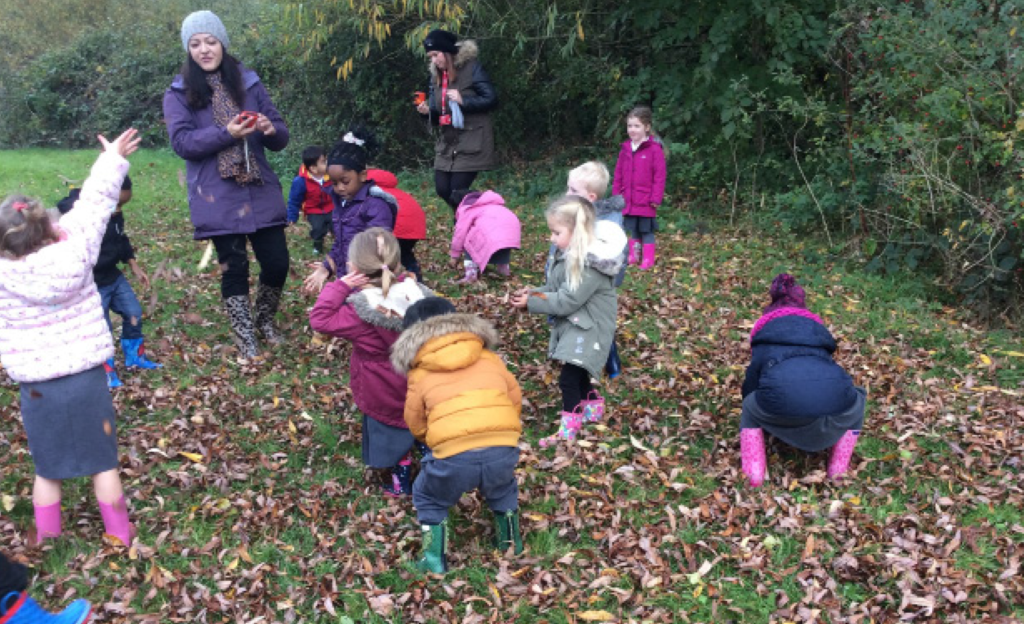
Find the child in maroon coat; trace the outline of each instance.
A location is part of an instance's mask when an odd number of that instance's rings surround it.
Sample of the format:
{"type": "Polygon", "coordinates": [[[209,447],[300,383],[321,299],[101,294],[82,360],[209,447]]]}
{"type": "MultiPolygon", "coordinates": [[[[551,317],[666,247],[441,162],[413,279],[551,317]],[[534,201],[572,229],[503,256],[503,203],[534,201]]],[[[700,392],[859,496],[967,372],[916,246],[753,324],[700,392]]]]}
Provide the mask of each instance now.
{"type": "Polygon", "coordinates": [[[401,265],[398,241],[391,232],[383,228],[371,228],[356,235],[349,246],[347,274],[325,286],[310,314],[310,324],[315,331],[345,339],[352,343],[349,374],[354,401],[363,415],[362,460],[369,467],[391,469],[391,482],[383,488],[386,494],[397,496],[411,493],[410,472],[414,440],[404,419],[407,379],[394,370],[390,361],[390,348],[401,332],[405,310],[415,302],[434,293],[418,283],[401,265]]]}

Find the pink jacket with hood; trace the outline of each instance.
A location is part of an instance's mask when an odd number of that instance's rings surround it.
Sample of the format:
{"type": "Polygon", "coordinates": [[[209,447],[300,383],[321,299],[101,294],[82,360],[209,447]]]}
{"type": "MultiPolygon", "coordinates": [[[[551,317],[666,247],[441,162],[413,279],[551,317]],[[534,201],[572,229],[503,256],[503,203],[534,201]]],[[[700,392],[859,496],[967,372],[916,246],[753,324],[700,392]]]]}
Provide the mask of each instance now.
{"type": "Polygon", "coordinates": [[[450,250],[450,256],[457,259],[464,250],[482,271],[493,254],[500,250],[510,248],[520,249],[521,241],[521,225],[517,216],[505,206],[502,196],[492,190],[481,193],[469,193],[461,203],[456,212],[456,223],[450,250]]]}
{"type": "Polygon", "coordinates": [[[666,164],[663,147],[658,139],[652,136],[640,144],[634,152],[630,141],[626,141],[622,145],[615,169],[613,185],[613,195],[622,195],[625,200],[624,216],[648,217],[656,217],[656,207],[663,202],[666,177],[666,164]]]}
{"type": "Polygon", "coordinates": [[[112,338],[104,316],[93,273],[108,220],[116,207],[122,182],[129,166],[125,158],[107,151],[98,158],[74,208],[60,219],[61,239],[17,260],[0,257],[0,361],[9,376],[17,382],[38,382],[75,374],[98,366],[114,354],[112,338]]]}

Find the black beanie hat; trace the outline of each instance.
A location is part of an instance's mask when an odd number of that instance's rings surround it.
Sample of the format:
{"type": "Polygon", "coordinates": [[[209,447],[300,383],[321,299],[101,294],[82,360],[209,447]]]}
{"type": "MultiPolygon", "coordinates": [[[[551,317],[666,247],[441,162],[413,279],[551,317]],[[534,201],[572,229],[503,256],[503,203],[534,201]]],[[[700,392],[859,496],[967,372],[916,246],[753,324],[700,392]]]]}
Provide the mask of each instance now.
{"type": "Polygon", "coordinates": [[[426,52],[436,51],[454,54],[458,53],[457,42],[457,36],[450,32],[438,29],[430,31],[424,40],[423,45],[426,52]]]}
{"type": "Polygon", "coordinates": [[[416,323],[437,316],[456,313],[457,311],[454,305],[446,299],[434,296],[435,297],[427,297],[416,302],[407,309],[403,321],[403,329],[407,329],[416,323]]]}

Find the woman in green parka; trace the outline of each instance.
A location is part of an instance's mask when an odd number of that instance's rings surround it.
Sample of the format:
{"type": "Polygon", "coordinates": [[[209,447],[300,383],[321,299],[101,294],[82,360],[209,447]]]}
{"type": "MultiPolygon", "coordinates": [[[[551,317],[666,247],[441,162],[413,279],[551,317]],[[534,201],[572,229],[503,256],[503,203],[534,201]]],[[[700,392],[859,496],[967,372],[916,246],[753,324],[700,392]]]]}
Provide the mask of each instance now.
{"type": "Polygon", "coordinates": [[[550,446],[561,440],[574,440],[584,421],[595,422],[604,415],[604,400],[593,389],[591,377],[599,378],[607,361],[615,332],[617,316],[617,294],[613,282],[623,263],[626,235],[618,225],[607,221],[597,222],[593,206],[585,199],[575,196],[567,196],[553,202],[546,212],[552,243],[557,249],[547,282],[543,287],[518,291],[512,299],[512,306],[534,313],[550,315],[552,322],[548,356],[564,364],[558,382],[563,397],[559,428],[556,433],[539,441],[541,446],[550,446]]]}

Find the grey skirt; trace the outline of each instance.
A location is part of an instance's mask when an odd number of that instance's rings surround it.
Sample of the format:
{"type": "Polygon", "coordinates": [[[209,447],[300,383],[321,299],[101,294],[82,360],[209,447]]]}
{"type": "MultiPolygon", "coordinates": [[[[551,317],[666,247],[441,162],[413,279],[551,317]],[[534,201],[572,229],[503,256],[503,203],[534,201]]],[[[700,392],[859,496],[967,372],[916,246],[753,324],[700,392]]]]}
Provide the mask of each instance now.
{"type": "Polygon", "coordinates": [[[622,227],[626,234],[631,237],[635,235],[650,234],[657,232],[659,229],[656,217],[642,217],[638,216],[624,215],[623,220],[622,227]]]}
{"type": "Polygon", "coordinates": [[[20,384],[21,413],[37,475],[47,479],[57,480],[98,474],[118,467],[116,415],[103,366],[98,366],[93,369],[47,381],[20,384]]]}
{"type": "Polygon", "coordinates": [[[372,468],[382,469],[395,467],[402,458],[413,448],[414,438],[408,429],[389,426],[363,414],[362,449],[362,460],[364,464],[372,468]]]}
{"type": "Polygon", "coordinates": [[[807,452],[817,452],[834,446],[847,430],[862,430],[866,403],[866,390],[856,386],[857,398],[854,404],[842,413],[809,419],[793,419],[787,416],[771,414],[761,409],[756,400],[756,391],[749,393],[743,402],[740,423],[740,428],[760,428],[791,446],[807,452]]]}

